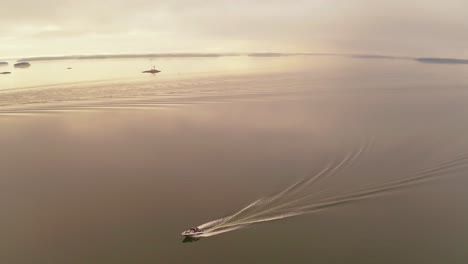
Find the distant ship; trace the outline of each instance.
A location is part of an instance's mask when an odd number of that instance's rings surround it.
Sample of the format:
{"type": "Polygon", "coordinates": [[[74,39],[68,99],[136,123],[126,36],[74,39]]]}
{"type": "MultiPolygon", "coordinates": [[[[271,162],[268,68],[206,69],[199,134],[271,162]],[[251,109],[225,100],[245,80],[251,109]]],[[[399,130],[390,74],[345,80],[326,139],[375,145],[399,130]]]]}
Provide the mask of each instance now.
{"type": "Polygon", "coordinates": [[[155,66],[152,66],[154,67],[150,70],[144,71],[141,73],[152,73],[153,74],[161,72],[160,71],[155,69],[155,66]]]}

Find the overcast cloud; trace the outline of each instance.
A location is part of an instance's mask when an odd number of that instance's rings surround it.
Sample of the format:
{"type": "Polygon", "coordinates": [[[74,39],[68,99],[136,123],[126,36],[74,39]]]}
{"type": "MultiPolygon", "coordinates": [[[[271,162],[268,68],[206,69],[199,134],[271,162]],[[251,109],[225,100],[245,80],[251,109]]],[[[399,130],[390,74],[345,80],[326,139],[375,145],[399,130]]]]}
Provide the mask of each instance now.
{"type": "Polygon", "coordinates": [[[3,0],[0,9],[1,32],[0,37],[0,57],[113,53],[217,52],[319,52],[364,53],[426,57],[468,57],[468,0],[454,0],[440,1],[424,0],[405,1],[401,0],[386,1],[370,0],[301,0],[291,1],[269,0],[246,1],[210,0],[169,0],[165,1],[151,0],[40,0],[3,0]]]}

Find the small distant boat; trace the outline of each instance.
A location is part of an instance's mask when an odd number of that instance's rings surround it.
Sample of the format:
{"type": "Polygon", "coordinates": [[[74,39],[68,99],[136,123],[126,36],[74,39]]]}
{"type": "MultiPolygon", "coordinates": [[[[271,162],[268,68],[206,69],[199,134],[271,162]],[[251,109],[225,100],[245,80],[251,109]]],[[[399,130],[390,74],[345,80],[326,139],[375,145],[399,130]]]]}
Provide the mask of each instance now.
{"type": "Polygon", "coordinates": [[[153,68],[150,70],[144,71],[141,73],[152,73],[153,74],[161,72],[160,71],[154,68],[156,67],[154,65],[153,68]]]}
{"type": "Polygon", "coordinates": [[[200,235],[204,233],[204,230],[194,227],[196,228],[191,228],[183,232],[182,233],[183,236],[188,237],[195,237],[200,235]]]}

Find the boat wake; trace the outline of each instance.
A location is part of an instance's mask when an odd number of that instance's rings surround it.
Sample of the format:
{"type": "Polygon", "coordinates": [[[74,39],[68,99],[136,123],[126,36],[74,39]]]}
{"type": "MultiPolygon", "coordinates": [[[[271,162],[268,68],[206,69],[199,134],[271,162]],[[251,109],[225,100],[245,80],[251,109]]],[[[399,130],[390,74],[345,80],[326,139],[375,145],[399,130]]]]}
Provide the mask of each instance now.
{"type": "Polygon", "coordinates": [[[437,179],[459,171],[468,168],[468,153],[461,154],[455,158],[440,163],[433,167],[419,170],[397,179],[392,180],[377,184],[370,184],[352,191],[330,195],[326,195],[327,189],[322,188],[317,190],[317,186],[321,187],[320,183],[326,179],[343,173],[346,169],[354,165],[361,155],[368,150],[371,144],[369,143],[358,150],[347,154],[344,158],[339,161],[326,166],[316,174],[295,183],[283,190],[273,195],[259,199],[253,202],[232,215],[202,224],[197,227],[205,231],[198,237],[208,237],[217,235],[246,227],[255,224],[287,218],[316,212],[330,208],[339,205],[370,198],[390,191],[420,184],[430,180],[437,179]]]}

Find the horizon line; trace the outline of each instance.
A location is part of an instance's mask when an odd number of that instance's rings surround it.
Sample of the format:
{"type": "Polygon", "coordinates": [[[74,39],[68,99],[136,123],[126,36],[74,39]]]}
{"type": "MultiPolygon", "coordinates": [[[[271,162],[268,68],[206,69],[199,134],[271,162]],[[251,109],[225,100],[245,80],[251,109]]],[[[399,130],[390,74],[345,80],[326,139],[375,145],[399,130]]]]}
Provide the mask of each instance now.
{"type": "Polygon", "coordinates": [[[352,53],[339,53],[287,52],[220,52],[216,53],[210,52],[203,53],[187,52],[174,52],[172,53],[143,53],[104,54],[82,55],[45,56],[38,56],[4,59],[7,60],[16,60],[17,62],[34,61],[72,60],[110,59],[115,59],[150,58],[206,58],[246,56],[253,57],[272,57],[295,56],[337,56],[353,58],[368,59],[388,59],[413,60],[422,63],[451,64],[468,64],[468,59],[460,58],[427,57],[394,56],[390,55],[352,53]]]}

